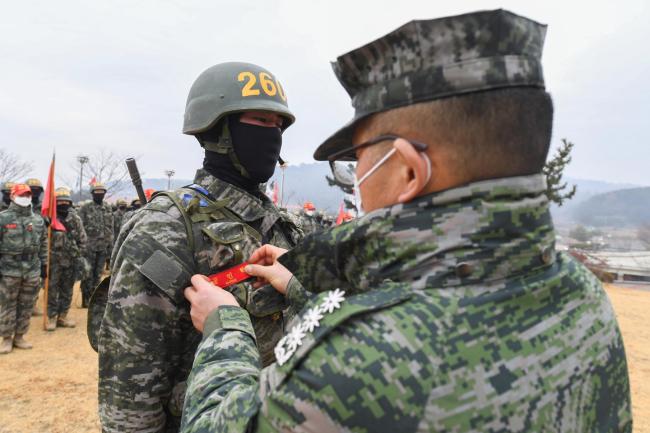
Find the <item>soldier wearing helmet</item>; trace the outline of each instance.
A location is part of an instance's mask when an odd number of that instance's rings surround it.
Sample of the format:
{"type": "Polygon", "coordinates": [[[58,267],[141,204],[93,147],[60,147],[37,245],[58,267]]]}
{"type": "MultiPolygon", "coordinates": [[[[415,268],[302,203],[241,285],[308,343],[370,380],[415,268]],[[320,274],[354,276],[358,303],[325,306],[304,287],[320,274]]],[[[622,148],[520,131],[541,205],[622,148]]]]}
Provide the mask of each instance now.
{"type": "Polygon", "coordinates": [[[116,240],[123,222],[124,217],[127,212],[127,203],[125,199],[118,199],[116,203],[116,208],[113,212],[113,227],[114,241],[116,240]]]}
{"type": "Polygon", "coordinates": [[[58,327],[74,327],[76,323],[67,317],[71,303],[77,262],[82,259],[86,249],[87,236],[80,217],[72,208],[71,192],[68,188],[63,187],[55,189],[56,205],[56,218],[66,230],[56,230],[53,225],[51,241],[50,283],[48,292],[47,309],[48,318],[45,330],[53,331],[58,327]]]}
{"type": "Polygon", "coordinates": [[[14,347],[21,349],[31,349],[32,345],[23,338],[28,330],[34,302],[40,286],[40,279],[45,277],[47,254],[47,240],[44,219],[32,212],[32,191],[27,184],[15,184],[10,191],[11,203],[8,209],[0,213],[0,354],[10,353],[14,347]]]}
{"type": "Polygon", "coordinates": [[[43,191],[43,186],[40,180],[33,178],[28,178],[25,182],[30,188],[32,195],[32,211],[36,214],[41,214],[41,198],[43,191]]]}
{"type": "Polygon", "coordinates": [[[316,217],[316,208],[312,201],[306,201],[303,206],[300,216],[302,223],[301,225],[305,235],[309,234],[314,233],[323,227],[317,222],[316,217]]]}
{"type": "Polygon", "coordinates": [[[113,243],[113,216],[111,208],[109,204],[104,202],[104,198],[108,188],[101,183],[94,183],[91,188],[92,201],[86,202],[79,210],[79,215],[87,235],[87,245],[85,253],[85,257],[90,265],[90,274],[81,282],[82,300],[82,306],[86,307],[93,290],[98,284],[108,256],[108,252],[113,243]]]}
{"type": "MultiPolygon", "coordinates": [[[[300,232],[290,220],[281,214],[259,187],[272,176],[280,158],[283,131],[294,122],[283,87],[271,72],[254,64],[231,62],[216,65],[203,72],[191,87],[186,105],[183,133],[195,136],[205,152],[202,167],[197,171],[193,184],[173,191],[160,191],[153,195],[151,201],[125,221],[116,243],[111,261],[113,270],[104,309],[99,286],[91,302],[89,324],[100,323],[99,329],[89,329],[91,344],[98,344],[99,360],[99,409],[103,430],[107,432],[135,431],[178,432],[186,381],[201,334],[193,329],[183,291],[194,273],[214,274],[242,263],[262,242],[291,248],[300,239],[300,232]]],[[[269,286],[255,287],[249,280],[231,285],[228,289],[251,317],[262,364],[267,365],[274,361],[273,347],[282,336],[287,319],[285,299],[269,286]]]]}
{"type": "Polygon", "coordinates": [[[10,195],[11,189],[15,183],[10,181],[7,181],[2,184],[2,190],[1,188],[2,196],[2,200],[0,203],[0,211],[3,211],[9,208],[11,201],[10,195]]]}

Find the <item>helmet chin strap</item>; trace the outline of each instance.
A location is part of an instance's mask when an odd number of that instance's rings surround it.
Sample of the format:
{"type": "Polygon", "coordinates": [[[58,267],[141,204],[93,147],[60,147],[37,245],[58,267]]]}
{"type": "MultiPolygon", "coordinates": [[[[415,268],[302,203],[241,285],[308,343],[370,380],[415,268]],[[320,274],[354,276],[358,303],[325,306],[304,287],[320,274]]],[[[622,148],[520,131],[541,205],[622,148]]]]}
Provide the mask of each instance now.
{"type": "Polygon", "coordinates": [[[240,172],[242,176],[248,179],[250,176],[248,172],[239,160],[235,152],[228,124],[228,117],[226,116],[222,121],[223,126],[222,127],[218,142],[206,141],[201,138],[200,133],[195,136],[204,149],[225,155],[228,155],[233,165],[240,172]]]}

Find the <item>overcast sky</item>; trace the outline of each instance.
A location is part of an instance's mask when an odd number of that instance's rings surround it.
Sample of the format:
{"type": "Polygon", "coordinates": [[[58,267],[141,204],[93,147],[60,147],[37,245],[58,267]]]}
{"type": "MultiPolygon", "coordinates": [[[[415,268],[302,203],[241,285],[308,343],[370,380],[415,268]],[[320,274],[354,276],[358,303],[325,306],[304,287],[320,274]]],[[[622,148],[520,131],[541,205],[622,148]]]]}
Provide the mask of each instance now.
{"type": "Polygon", "coordinates": [[[163,177],[163,170],[173,168],[179,178],[191,178],[202,160],[202,151],[195,139],[180,133],[187,93],[194,79],[207,67],[225,61],[248,61],[265,66],[281,80],[298,121],[285,134],[283,156],[292,163],[310,162],[313,151],[320,142],[352,116],[349,98],[332,73],[329,61],[394,29],[410,20],[440,17],[482,9],[505,8],[549,25],[543,59],[546,84],[555,100],[554,147],[565,137],[575,142],[574,159],[566,174],[574,177],[650,185],[650,51],[648,47],[650,12],[648,0],[612,1],[446,1],[284,0],[264,1],[86,1],[40,1],[6,2],[0,18],[0,129],[3,137],[0,145],[35,163],[34,175],[44,180],[52,151],[56,146],[59,174],[80,153],[91,154],[102,147],[127,155],[141,156],[141,169],[147,177],[163,177]]]}

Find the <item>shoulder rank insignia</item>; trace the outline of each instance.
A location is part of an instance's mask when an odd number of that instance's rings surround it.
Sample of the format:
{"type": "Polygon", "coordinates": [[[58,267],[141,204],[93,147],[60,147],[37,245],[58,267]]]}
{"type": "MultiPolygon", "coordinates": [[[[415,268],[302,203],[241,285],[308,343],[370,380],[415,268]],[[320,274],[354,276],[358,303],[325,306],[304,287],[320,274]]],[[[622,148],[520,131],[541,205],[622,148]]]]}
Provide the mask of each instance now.
{"type": "Polygon", "coordinates": [[[341,303],[345,300],[345,292],[339,289],[332,290],[334,291],[329,291],[320,304],[308,310],[303,316],[301,321],[294,326],[277,344],[274,351],[278,365],[282,366],[288,361],[302,343],[303,339],[307,333],[311,333],[320,326],[320,321],[324,316],[324,314],[330,314],[341,307],[341,303]]]}

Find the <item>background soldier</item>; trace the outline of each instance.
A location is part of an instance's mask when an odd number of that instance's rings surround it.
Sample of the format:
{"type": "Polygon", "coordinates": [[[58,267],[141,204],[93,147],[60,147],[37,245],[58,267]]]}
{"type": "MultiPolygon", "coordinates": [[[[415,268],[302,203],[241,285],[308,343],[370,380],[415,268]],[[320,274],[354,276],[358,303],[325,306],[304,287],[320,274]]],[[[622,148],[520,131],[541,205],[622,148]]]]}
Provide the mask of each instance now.
{"type": "Polygon", "coordinates": [[[302,229],[305,235],[311,234],[316,232],[322,229],[321,225],[316,221],[316,209],[314,205],[311,201],[307,201],[303,204],[303,208],[300,214],[300,217],[302,221],[302,229]]]}
{"type": "Polygon", "coordinates": [[[113,215],[109,204],[103,202],[106,192],[106,187],[100,183],[96,183],[91,187],[92,201],[83,204],[79,211],[79,215],[83,224],[87,237],[87,246],[85,255],[87,260],[90,265],[90,275],[81,282],[82,300],[82,306],[87,308],[87,303],[92,292],[99,282],[107,257],[107,252],[113,241],[113,215]]]}
{"type": "Polygon", "coordinates": [[[249,273],[263,278],[294,300],[302,285],[319,294],[308,302],[301,317],[275,348],[278,363],[260,372],[249,318],[226,293],[197,275],[185,293],[192,304],[191,317],[205,333],[188,384],[183,419],[183,432],[229,431],[408,432],[631,432],[629,381],[623,343],[611,305],[597,278],[568,254],[555,252],[555,237],[542,170],[550,143],[553,108],[542,77],[541,55],[546,26],[500,9],[408,23],[379,39],[338,58],[333,68],[355,104],[355,118],[316,149],[316,160],[357,160],[356,181],[333,163],[336,181],[356,185],[366,217],[308,237],[290,253],[268,246],[255,253],[249,273]],[[206,312],[219,305],[205,323],[206,312]]]}
{"type": "Polygon", "coordinates": [[[121,225],[120,227],[124,225],[134,214],[137,211],[141,208],[141,202],[139,198],[136,198],[131,201],[130,206],[124,214],[122,218],[121,225]]]}
{"type": "Polygon", "coordinates": [[[122,226],[124,217],[127,211],[127,204],[126,200],[122,199],[118,199],[116,203],[117,209],[113,213],[113,228],[114,242],[117,238],[121,227],[122,226]]]}
{"type": "Polygon", "coordinates": [[[2,202],[0,202],[0,211],[2,211],[8,209],[11,203],[11,199],[10,195],[11,193],[11,189],[15,183],[10,181],[7,181],[3,183],[1,193],[2,191],[2,202]]]}
{"type": "Polygon", "coordinates": [[[35,178],[29,178],[24,182],[29,186],[32,193],[32,209],[33,213],[37,215],[41,215],[41,208],[42,204],[41,200],[43,191],[43,187],[41,181],[35,178]]]}
{"type": "Polygon", "coordinates": [[[86,234],[80,218],[72,208],[72,202],[69,188],[56,188],[57,219],[62,223],[66,231],[53,230],[51,240],[51,252],[50,279],[48,294],[48,321],[46,327],[47,331],[53,331],[58,327],[75,327],[75,322],[66,317],[71,304],[75,279],[75,263],[86,250],[86,234]]]}
{"type": "MultiPolygon", "coordinates": [[[[148,204],[126,221],[113,252],[113,273],[99,337],[99,407],[103,430],[107,432],[140,431],[178,431],[186,380],[201,335],[192,328],[187,304],[183,298],[183,290],[194,273],[212,274],[239,264],[263,242],[289,247],[298,241],[298,232],[294,225],[284,218],[259,187],[272,176],[278,162],[282,140],[282,132],[293,123],[294,117],[288,108],[284,91],[270,72],[256,65],[245,63],[223,63],[210,68],[200,75],[191,88],[187,102],[183,132],[196,136],[205,151],[204,167],[197,172],[194,185],[169,192],[158,192],[148,204]],[[266,86],[255,95],[248,95],[243,78],[254,76],[266,86]]],[[[283,334],[285,301],[271,286],[256,288],[248,281],[228,287],[251,317],[264,365],[274,360],[273,347],[283,334]]],[[[89,311],[97,309],[93,303],[89,311]]]]}
{"type": "Polygon", "coordinates": [[[12,202],[7,210],[0,212],[0,337],[2,341],[0,345],[0,354],[10,353],[13,346],[22,349],[31,349],[32,345],[23,338],[28,330],[35,296],[39,288],[40,279],[45,277],[47,254],[47,239],[44,220],[41,216],[31,213],[32,195],[30,188],[25,184],[17,184],[12,187],[11,196],[12,202]]]}

